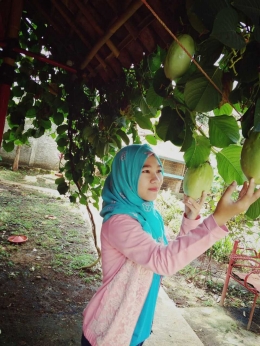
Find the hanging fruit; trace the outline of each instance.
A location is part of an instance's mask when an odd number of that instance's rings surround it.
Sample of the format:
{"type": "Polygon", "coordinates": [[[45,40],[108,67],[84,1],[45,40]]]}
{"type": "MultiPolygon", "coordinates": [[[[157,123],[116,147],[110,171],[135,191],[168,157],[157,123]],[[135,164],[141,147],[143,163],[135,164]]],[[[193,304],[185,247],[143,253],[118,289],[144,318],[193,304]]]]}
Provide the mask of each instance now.
{"type": "Polygon", "coordinates": [[[201,197],[203,190],[207,193],[210,191],[212,185],[213,179],[213,170],[209,162],[206,162],[197,167],[188,168],[185,174],[183,182],[183,189],[185,194],[196,200],[197,199],[201,197]]]}
{"type": "Polygon", "coordinates": [[[240,161],[242,170],[245,175],[248,179],[253,178],[255,179],[255,184],[260,184],[260,132],[251,131],[248,138],[246,138],[242,148],[240,161]]]}
{"type": "MultiPolygon", "coordinates": [[[[166,56],[164,66],[164,70],[166,77],[170,79],[170,80],[174,80],[182,76],[188,69],[191,63],[191,59],[179,44],[175,40],[169,48],[166,56]]],[[[178,39],[185,49],[189,52],[192,57],[195,51],[195,46],[193,38],[190,35],[184,34],[179,36],[178,35],[178,39]]]]}

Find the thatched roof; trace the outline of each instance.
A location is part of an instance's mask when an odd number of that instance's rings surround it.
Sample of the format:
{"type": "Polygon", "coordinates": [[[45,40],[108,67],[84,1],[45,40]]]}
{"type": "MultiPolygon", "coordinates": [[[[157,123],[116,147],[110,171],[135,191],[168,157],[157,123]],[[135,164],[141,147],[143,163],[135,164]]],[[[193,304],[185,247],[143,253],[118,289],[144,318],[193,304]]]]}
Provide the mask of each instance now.
{"type": "MultiPolygon", "coordinates": [[[[87,80],[92,80],[95,85],[115,80],[121,73],[123,68],[128,68],[133,64],[139,63],[142,59],[144,54],[149,54],[156,50],[157,45],[166,49],[173,40],[171,36],[146,5],[140,0],[25,0],[23,7],[23,18],[28,18],[38,25],[46,28],[42,39],[45,44],[52,47],[52,59],[58,59],[62,63],[67,64],[84,74],[87,80]]],[[[173,33],[185,31],[186,14],[185,1],[181,0],[149,0],[148,3],[151,7],[173,33]]],[[[2,16],[2,22],[8,17],[11,1],[4,0],[0,1],[0,10],[5,11],[6,15],[2,16]]]]}

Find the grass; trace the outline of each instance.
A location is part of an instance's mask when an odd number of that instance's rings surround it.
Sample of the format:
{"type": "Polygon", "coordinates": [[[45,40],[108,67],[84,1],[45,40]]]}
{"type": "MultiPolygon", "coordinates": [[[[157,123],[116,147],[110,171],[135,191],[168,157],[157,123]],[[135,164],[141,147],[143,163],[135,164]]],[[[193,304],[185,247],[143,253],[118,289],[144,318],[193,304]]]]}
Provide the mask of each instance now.
{"type": "MultiPolygon", "coordinates": [[[[34,270],[40,270],[41,267],[49,265],[53,270],[64,273],[66,275],[76,275],[84,279],[90,279],[97,280],[96,271],[92,273],[82,271],[80,268],[88,265],[94,262],[97,256],[93,245],[92,236],[88,225],[84,220],[78,206],[69,202],[66,198],[58,198],[42,191],[23,189],[21,185],[1,185],[1,181],[10,181],[15,183],[24,184],[28,181],[33,182],[34,186],[40,186],[39,182],[46,187],[50,188],[50,184],[45,185],[39,174],[39,170],[22,169],[17,172],[12,172],[8,168],[0,166],[0,204],[1,208],[0,221],[0,266],[16,266],[18,259],[22,262],[27,255],[32,253],[35,248],[37,254],[45,254],[41,257],[49,259],[34,266],[34,270]],[[8,238],[11,235],[20,235],[18,234],[26,235],[29,239],[26,243],[19,245],[13,245],[9,243],[8,238]],[[27,177],[32,177],[37,179],[30,179],[27,177]]],[[[46,181],[51,181],[52,177],[51,173],[42,172],[46,177],[46,181]]],[[[52,189],[56,189],[56,185],[52,183],[52,189]]],[[[16,273],[15,268],[11,272],[16,273]]]]}

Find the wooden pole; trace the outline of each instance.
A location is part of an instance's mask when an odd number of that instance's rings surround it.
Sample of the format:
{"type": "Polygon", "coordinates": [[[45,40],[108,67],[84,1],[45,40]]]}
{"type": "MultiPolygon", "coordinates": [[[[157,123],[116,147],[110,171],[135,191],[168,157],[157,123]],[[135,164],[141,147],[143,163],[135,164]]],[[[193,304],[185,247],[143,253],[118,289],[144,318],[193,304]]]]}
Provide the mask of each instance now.
{"type": "Polygon", "coordinates": [[[82,63],[80,67],[82,70],[87,67],[89,63],[93,58],[99,50],[110,38],[134,13],[142,6],[142,1],[140,0],[135,0],[129,7],[116,21],[108,30],[103,37],[101,37],[88,54],[87,56],[82,63]]]}
{"type": "Polygon", "coordinates": [[[0,146],[1,146],[4,128],[6,116],[8,109],[8,103],[10,96],[10,89],[13,82],[15,58],[12,52],[11,45],[15,44],[15,42],[18,38],[23,6],[23,0],[12,0],[10,16],[8,23],[7,33],[6,37],[7,45],[3,52],[3,62],[1,66],[0,77],[1,81],[0,88],[0,146]]]}

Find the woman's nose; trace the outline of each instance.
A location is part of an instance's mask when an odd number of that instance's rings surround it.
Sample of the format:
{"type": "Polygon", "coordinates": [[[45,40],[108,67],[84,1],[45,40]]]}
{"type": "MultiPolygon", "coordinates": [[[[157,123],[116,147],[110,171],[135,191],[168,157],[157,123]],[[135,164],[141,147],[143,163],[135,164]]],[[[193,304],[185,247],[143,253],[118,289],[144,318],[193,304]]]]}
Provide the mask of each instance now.
{"type": "Polygon", "coordinates": [[[160,181],[160,179],[159,175],[155,173],[155,175],[154,173],[151,180],[155,182],[156,181],[160,181]]]}

